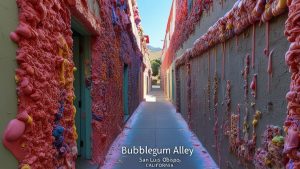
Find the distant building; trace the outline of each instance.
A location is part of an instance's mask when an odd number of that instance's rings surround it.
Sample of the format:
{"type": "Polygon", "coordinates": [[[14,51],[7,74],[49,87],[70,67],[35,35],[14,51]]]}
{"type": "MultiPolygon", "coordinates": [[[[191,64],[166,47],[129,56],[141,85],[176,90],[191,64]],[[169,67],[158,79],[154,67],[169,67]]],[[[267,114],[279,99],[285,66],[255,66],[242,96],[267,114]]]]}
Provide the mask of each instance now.
{"type": "Polygon", "coordinates": [[[176,13],[176,1],[173,1],[172,4],[167,24],[166,30],[164,43],[162,51],[161,62],[162,63],[161,68],[161,86],[164,91],[165,94],[169,100],[173,102],[175,100],[175,96],[174,83],[175,81],[174,76],[174,72],[175,68],[174,65],[173,60],[175,56],[171,55],[169,51],[170,43],[175,29],[176,13]]]}

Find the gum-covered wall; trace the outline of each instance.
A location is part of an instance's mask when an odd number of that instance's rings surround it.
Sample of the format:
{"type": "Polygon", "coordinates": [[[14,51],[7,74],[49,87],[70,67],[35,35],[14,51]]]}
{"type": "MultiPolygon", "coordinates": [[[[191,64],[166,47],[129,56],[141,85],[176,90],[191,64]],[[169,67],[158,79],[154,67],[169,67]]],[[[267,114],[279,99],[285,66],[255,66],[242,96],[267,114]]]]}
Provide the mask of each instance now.
{"type": "MultiPolygon", "coordinates": [[[[224,124],[226,120],[226,82],[228,79],[231,83],[231,112],[237,115],[237,105],[241,104],[241,115],[240,119],[241,125],[240,129],[242,134],[243,123],[245,115],[244,88],[244,80],[241,72],[244,68],[246,55],[251,53],[251,29],[249,29],[249,36],[243,38],[243,34],[239,36],[239,44],[236,48],[234,38],[226,42],[226,53],[225,76],[226,80],[222,80],[222,46],[219,45],[205,53],[201,56],[190,60],[191,68],[191,90],[193,91],[191,97],[191,126],[192,128],[215,160],[218,161],[218,156],[214,144],[215,137],[214,130],[215,121],[214,116],[214,104],[213,100],[214,96],[214,76],[215,68],[217,71],[218,85],[217,94],[218,102],[217,109],[218,107],[217,116],[218,114],[220,144],[221,168],[226,168],[227,164],[235,168],[244,168],[244,166],[239,164],[239,158],[229,151],[229,139],[224,133],[224,124]],[[215,66],[215,48],[217,51],[217,69],[215,66]],[[208,98],[208,79],[210,79],[210,94],[208,98]],[[210,65],[208,59],[209,52],[210,54],[210,65]]],[[[268,63],[268,58],[264,56],[263,52],[264,48],[264,25],[256,28],[257,36],[256,65],[254,69],[250,68],[249,78],[249,86],[255,73],[257,76],[257,97],[255,100],[251,95],[251,90],[249,87],[249,95],[248,108],[249,112],[247,121],[251,131],[253,118],[256,110],[262,111],[262,116],[257,125],[256,131],[257,133],[257,148],[261,147],[262,136],[268,125],[274,125],[282,127],[285,119],[287,102],[285,96],[289,88],[290,75],[286,66],[284,56],[289,46],[283,33],[284,27],[284,21],[287,15],[285,15],[271,22],[271,28],[277,29],[271,29],[270,33],[271,37],[270,42],[271,49],[274,49],[273,56],[273,75],[270,85],[270,94],[268,91],[268,75],[267,71],[268,63]],[[255,107],[250,106],[255,102],[255,107]]],[[[179,70],[180,74],[180,111],[188,121],[187,104],[187,79],[186,66],[181,66],[179,70]]]]}
{"type": "MultiPolygon", "coordinates": [[[[100,11],[102,15],[101,16],[107,19],[102,22],[102,26],[106,28],[98,37],[94,39],[93,52],[92,78],[93,80],[92,96],[93,102],[92,112],[103,117],[103,121],[101,122],[93,121],[93,160],[102,163],[109,147],[112,142],[117,135],[117,134],[121,132],[123,123],[123,97],[122,93],[123,79],[123,69],[124,64],[127,64],[129,68],[129,78],[128,85],[131,86],[137,85],[139,79],[137,70],[140,66],[142,56],[138,49],[137,44],[132,41],[133,35],[131,31],[123,30],[114,31],[116,28],[112,26],[112,21],[110,18],[110,12],[109,8],[105,8],[102,6],[109,6],[109,0],[106,3],[102,2],[100,11]]],[[[139,93],[133,90],[128,90],[129,99],[129,112],[132,113],[139,103],[139,100],[131,99],[131,97],[139,97],[139,93]]],[[[139,89],[136,86],[135,89],[139,89]]]]}
{"type": "Polygon", "coordinates": [[[287,102],[285,96],[289,89],[290,74],[285,62],[285,54],[288,49],[289,44],[284,35],[285,23],[287,16],[286,12],[281,15],[271,19],[269,22],[269,52],[272,55],[265,55],[267,28],[265,23],[255,23],[255,33],[252,25],[246,28],[242,33],[233,37],[228,40],[219,42],[215,46],[202,50],[200,54],[197,54],[197,48],[190,53],[185,49],[194,47],[196,39],[200,37],[207,32],[208,28],[216,22],[230,10],[236,1],[226,1],[223,7],[216,1],[214,1],[213,11],[205,14],[197,25],[194,33],[190,35],[189,39],[183,43],[181,48],[177,51],[177,56],[185,56],[179,60],[181,65],[177,67],[178,81],[176,81],[177,106],[184,117],[188,121],[191,128],[194,131],[221,168],[263,168],[283,166],[286,161],[283,155],[283,126],[286,115],[287,102]],[[252,67],[253,35],[255,36],[254,67],[252,67]],[[274,145],[279,140],[280,144],[274,145]]]}
{"type": "Polygon", "coordinates": [[[123,74],[123,64],[129,64],[129,85],[132,89],[128,91],[130,108],[130,112],[133,112],[139,103],[139,94],[137,85],[139,80],[139,73],[142,57],[131,29],[127,29],[121,22],[114,24],[112,13],[115,3],[109,0],[97,1],[100,7],[99,15],[95,15],[88,6],[86,1],[71,0],[67,1],[50,1],[40,0],[26,1],[18,0],[17,4],[19,11],[19,25],[15,30],[11,30],[10,39],[18,45],[16,60],[19,66],[16,71],[15,79],[17,84],[18,110],[17,117],[8,124],[4,136],[4,144],[15,156],[19,162],[19,168],[75,168],[75,163],[77,156],[77,135],[75,121],[76,110],[73,104],[75,97],[73,84],[75,67],[73,61],[73,56],[72,52],[73,44],[71,26],[71,16],[79,20],[91,34],[91,51],[92,55],[91,76],[92,118],[92,158],[94,162],[101,164],[111,143],[123,127],[123,102],[122,98],[123,74]]]}

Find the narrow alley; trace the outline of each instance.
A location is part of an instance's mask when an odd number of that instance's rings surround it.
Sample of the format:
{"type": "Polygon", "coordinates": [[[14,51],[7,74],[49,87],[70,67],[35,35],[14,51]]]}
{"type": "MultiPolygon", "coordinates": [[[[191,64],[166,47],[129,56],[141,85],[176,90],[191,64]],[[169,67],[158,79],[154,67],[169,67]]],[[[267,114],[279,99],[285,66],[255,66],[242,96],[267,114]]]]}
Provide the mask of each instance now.
{"type": "Polygon", "coordinates": [[[190,169],[300,169],[300,0],[0,0],[0,138],[0,169],[136,169],[157,168],[190,169]]]}
{"type": "Polygon", "coordinates": [[[182,168],[191,169],[214,169],[218,168],[214,161],[193,133],[189,129],[185,121],[178,112],[177,114],[173,105],[166,100],[160,88],[153,88],[151,92],[146,97],[146,102],[142,102],[135,112],[126,124],[125,128],[113,144],[109,152],[105,163],[102,169],[131,169],[136,168],[140,169],[149,168],[165,168],[184,169],[182,168]],[[167,148],[171,149],[171,153],[154,156],[154,154],[141,154],[141,151],[137,154],[122,154],[122,147],[130,148],[139,146],[144,147],[146,146],[150,148],[167,148]],[[173,148],[181,147],[193,149],[192,155],[188,154],[179,154],[173,153],[173,148]]]}

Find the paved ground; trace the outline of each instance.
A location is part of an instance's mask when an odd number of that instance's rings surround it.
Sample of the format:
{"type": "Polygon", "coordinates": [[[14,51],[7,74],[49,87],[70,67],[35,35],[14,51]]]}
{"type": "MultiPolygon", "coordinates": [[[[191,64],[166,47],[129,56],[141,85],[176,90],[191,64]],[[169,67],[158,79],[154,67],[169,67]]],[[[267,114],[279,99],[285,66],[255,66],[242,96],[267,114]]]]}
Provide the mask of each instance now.
{"type": "Polygon", "coordinates": [[[156,168],[190,169],[213,169],[218,168],[217,166],[195,135],[189,130],[186,123],[182,118],[180,114],[176,113],[173,105],[165,100],[160,90],[155,88],[146,99],[148,101],[142,103],[126,124],[124,131],[120,134],[112,146],[108,155],[107,155],[105,164],[100,169],[133,169],[156,168]],[[123,154],[121,152],[122,147],[128,148],[132,148],[135,146],[136,148],[148,146],[148,148],[163,148],[172,150],[170,154],[159,155],[155,157],[151,154],[139,154],[135,155],[123,154]],[[193,154],[190,156],[189,154],[183,155],[173,154],[173,151],[176,146],[182,146],[193,149],[193,154]],[[174,160],[171,162],[166,162],[167,158],[174,160]]]}
{"type": "Polygon", "coordinates": [[[76,169],[99,169],[99,165],[98,164],[94,164],[89,160],[83,159],[79,157],[78,158],[76,161],[76,169]]]}

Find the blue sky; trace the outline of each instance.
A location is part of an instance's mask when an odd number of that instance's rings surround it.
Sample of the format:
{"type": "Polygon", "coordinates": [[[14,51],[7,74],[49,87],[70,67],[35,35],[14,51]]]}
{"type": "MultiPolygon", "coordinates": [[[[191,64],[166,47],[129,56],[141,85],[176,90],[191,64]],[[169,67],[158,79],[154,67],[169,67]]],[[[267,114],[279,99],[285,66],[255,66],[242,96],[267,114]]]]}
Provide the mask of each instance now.
{"type": "Polygon", "coordinates": [[[137,0],[137,2],[142,22],[142,26],[144,30],[144,34],[149,35],[150,37],[150,45],[154,47],[158,47],[162,48],[163,46],[163,42],[165,34],[166,26],[172,2],[172,0],[137,0]]]}

